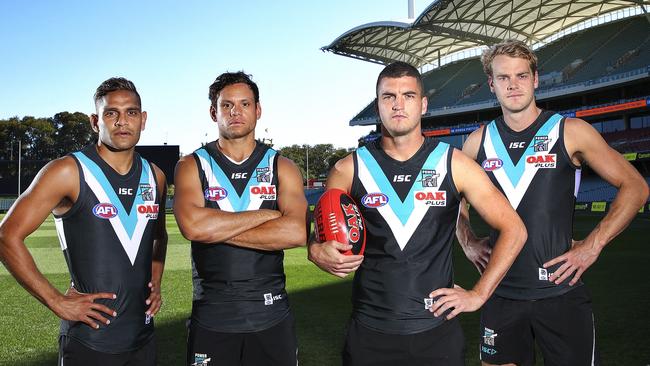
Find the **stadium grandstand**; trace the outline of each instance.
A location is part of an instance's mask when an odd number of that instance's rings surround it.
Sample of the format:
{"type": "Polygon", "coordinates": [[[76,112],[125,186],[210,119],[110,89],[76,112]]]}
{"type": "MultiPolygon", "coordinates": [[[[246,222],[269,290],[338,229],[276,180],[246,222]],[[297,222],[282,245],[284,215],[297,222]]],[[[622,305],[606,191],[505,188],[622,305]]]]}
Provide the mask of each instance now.
{"type": "MultiPolygon", "coordinates": [[[[428,109],[422,120],[424,135],[437,137],[457,147],[461,147],[468,134],[501,114],[500,106],[490,90],[480,62],[480,54],[488,46],[506,39],[517,39],[525,42],[535,49],[539,60],[539,86],[536,92],[537,103],[542,108],[556,111],[564,116],[581,118],[592,124],[612,147],[623,154],[650,183],[650,43],[650,1],[586,1],[564,0],[534,1],[515,0],[491,2],[458,0],[441,0],[432,2],[412,23],[392,22],[377,22],[359,26],[343,34],[321,50],[374,63],[387,64],[396,61],[405,61],[419,68],[423,74],[424,91],[429,100],[428,109]]],[[[586,168],[583,172],[576,210],[605,211],[617,191],[586,168]]],[[[381,134],[374,100],[350,120],[350,125],[376,125],[376,130],[360,139],[360,145],[374,140],[381,134]]],[[[647,203],[642,211],[650,215],[650,208],[647,203]]]]}

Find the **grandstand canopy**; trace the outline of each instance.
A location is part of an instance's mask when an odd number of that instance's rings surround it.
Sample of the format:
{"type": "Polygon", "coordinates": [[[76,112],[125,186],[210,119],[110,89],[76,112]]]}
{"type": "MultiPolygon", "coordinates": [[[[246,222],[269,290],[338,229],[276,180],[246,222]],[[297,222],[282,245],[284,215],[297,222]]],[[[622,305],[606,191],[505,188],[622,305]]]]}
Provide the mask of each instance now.
{"type": "Polygon", "coordinates": [[[427,64],[438,65],[438,59],[451,54],[481,46],[494,44],[504,39],[519,39],[531,45],[538,43],[564,29],[595,17],[619,10],[636,6],[643,6],[646,10],[650,4],[650,0],[608,0],[604,1],[584,0],[435,0],[412,24],[397,22],[379,22],[366,24],[352,29],[340,36],[329,45],[321,48],[324,51],[377,63],[386,64],[396,61],[404,61],[419,68],[427,64]]]}

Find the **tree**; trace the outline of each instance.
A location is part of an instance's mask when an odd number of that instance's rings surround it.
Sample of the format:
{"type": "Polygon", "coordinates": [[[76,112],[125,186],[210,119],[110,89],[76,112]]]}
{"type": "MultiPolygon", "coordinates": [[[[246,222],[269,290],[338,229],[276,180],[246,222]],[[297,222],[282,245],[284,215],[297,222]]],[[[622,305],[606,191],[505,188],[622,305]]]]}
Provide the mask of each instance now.
{"type": "Polygon", "coordinates": [[[75,151],[80,150],[86,146],[96,141],[97,137],[91,127],[88,115],[78,112],[73,113],[65,112],[59,112],[53,118],[53,123],[56,130],[55,134],[54,153],[54,157],[62,156],[71,151],[75,151]]]}
{"type": "Polygon", "coordinates": [[[299,167],[304,179],[323,179],[328,175],[329,171],[338,160],[348,154],[347,149],[335,149],[332,144],[302,145],[298,145],[294,144],[283,148],[279,150],[280,154],[292,160],[299,167]],[[309,177],[307,177],[307,155],[309,158],[309,177]]]}

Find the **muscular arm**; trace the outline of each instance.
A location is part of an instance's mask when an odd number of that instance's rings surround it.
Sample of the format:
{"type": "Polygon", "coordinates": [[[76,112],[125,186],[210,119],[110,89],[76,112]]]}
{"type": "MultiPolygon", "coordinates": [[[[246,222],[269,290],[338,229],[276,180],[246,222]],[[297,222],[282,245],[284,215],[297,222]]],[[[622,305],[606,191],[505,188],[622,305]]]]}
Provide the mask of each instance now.
{"type": "Polygon", "coordinates": [[[226,241],[228,243],[239,246],[263,250],[281,250],[306,245],[307,202],[303,190],[301,173],[292,161],[283,157],[278,158],[278,169],[279,189],[277,198],[278,206],[282,216],[268,221],[258,226],[248,230],[226,241]]]}
{"type": "Polygon", "coordinates": [[[62,319],[81,321],[94,328],[100,327],[94,322],[95,319],[108,325],[108,320],[99,312],[115,316],[115,312],[104,305],[94,303],[94,300],[101,298],[116,298],[114,293],[81,294],[72,289],[63,295],[41,274],[23,240],[39,227],[53,210],[68,207],[76,200],[79,192],[78,179],[70,179],[79,176],[78,169],[72,157],[66,157],[50,162],[40,171],[28,189],[17,200],[0,224],[0,259],[8,270],[27,291],[62,319]]]}
{"type": "MultiPolygon", "coordinates": [[[[315,241],[309,242],[308,255],[308,259],[324,271],[341,278],[346,276],[357,269],[363,261],[363,255],[344,255],[340,252],[352,249],[352,246],[334,241],[330,241],[322,243],[315,241]]],[[[349,193],[351,188],[354,170],[353,156],[351,154],[337,162],[330,172],[326,184],[327,189],[337,188],[349,193]]]]}
{"type": "MultiPolygon", "coordinates": [[[[456,234],[460,245],[466,256],[474,265],[481,274],[484,271],[490,256],[491,250],[489,246],[489,237],[478,238],[471,228],[468,205],[464,197],[461,201],[461,207],[456,229],[456,234]]],[[[462,152],[473,160],[476,160],[484,126],[472,132],[463,146],[462,152]]]]}
{"type": "Polygon", "coordinates": [[[178,162],[175,173],[175,187],[174,214],[180,230],[184,237],[189,240],[208,244],[226,241],[266,222],[281,216],[280,212],[272,210],[260,210],[237,212],[230,212],[204,207],[204,197],[198,173],[198,168],[192,155],[187,155],[178,162]]]}
{"type": "Polygon", "coordinates": [[[152,278],[148,285],[151,291],[151,293],[146,302],[149,307],[146,313],[153,316],[158,312],[162,304],[161,291],[161,285],[165,261],[168,238],[166,227],[166,213],[165,213],[167,194],[166,176],[158,167],[154,165],[154,169],[158,185],[159,207],[159,212],[157,217],[153,243],[152,262],[152,278]]]}
{"type": "Polygon", "coordinates": [[[504,196],[492,184],[487,176],[477,164],[461,152],[455,150],[452,162],[452,171],[458,191],[465,196],[485,221],[489,225],[499,232],[499,236],[495,244],[489,261],[482,275],[471,291],[466,291],[459,287],[451,289],[445,288],[433,291],[429,296],[434,297],[441,296],[431,309],[437,317],[450,308],[454,308],[447,318],[452,318],[461,312],[477,310],[489,298],[512,264],[523,247],[527,236],[526,230],[523,223],[504,196]]]}
{"type": "Polygon", "coordinates": [[[605,142],[602,137],[593,127],[583,120],[572,118],[568,118],[565,124],[565,146],[575,165],[586,163],[603,179],[618,189],[617,195],[612,203],[609,211],[584,240],[575,242],[570,251],[544,264],[544,268],[559,263],[564,262],[553,274],[550,279],[556,283],[561,283],[572,275],[571,285],[575,284],[587,268],[595,262],[603,248],[627,227],[638,211],[648,198],[648,185],[635,168],[605,142]]]}

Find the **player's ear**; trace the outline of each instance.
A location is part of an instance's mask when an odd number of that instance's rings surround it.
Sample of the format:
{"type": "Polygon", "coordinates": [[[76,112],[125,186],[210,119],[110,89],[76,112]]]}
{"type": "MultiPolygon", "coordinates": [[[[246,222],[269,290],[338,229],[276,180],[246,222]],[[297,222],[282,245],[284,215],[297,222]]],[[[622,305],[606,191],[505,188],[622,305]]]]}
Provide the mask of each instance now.
{"type": "Polygon", "coordinates": [[[423,115],[427,113],[428,102],[428,98],[425,96],[423,96],[422,99],[421,103],[422,109],[421,114],[423,115]]]}
{"type": "Polygon", "coordinates": [[[214,105],[210,105],[209,112],[211,119],[215,122],[217,122],[217,116],[216,118],[217,113],[216,108],[215,109],[214,105]]]}
{"type": "Polygon", "coordinates": [[[258,121],[261,117],[261,115],[262,111],[260,102],[256,102],[256,118],[258,121]]]}
{"type": "Polygon", "coordinates": [[[534,73],[534,88],[537,89],[539,81],[538,73],[536,70],[534,73]]]}
{"type": "Polygon", "coordinates": [[[91,114],[89,114],[89,120],[91,127],[94,132],[98,133],[99,131],[98,125],[99,117],[97,114],[93,113],[91,114]]]}
{"type": "Polygon", "coordinates": [[[144,132],[147,119],[147,113],[146,111],[142,111],[141,113],[142,117],[141,130],[142,132],[143,130],[144,132]]]}
{"type": "Polygon", "coordinates": [[[494,93],[494,85],[493,78],[490,76],[488,76],[488,84],[491,92],[494,93]]]}

